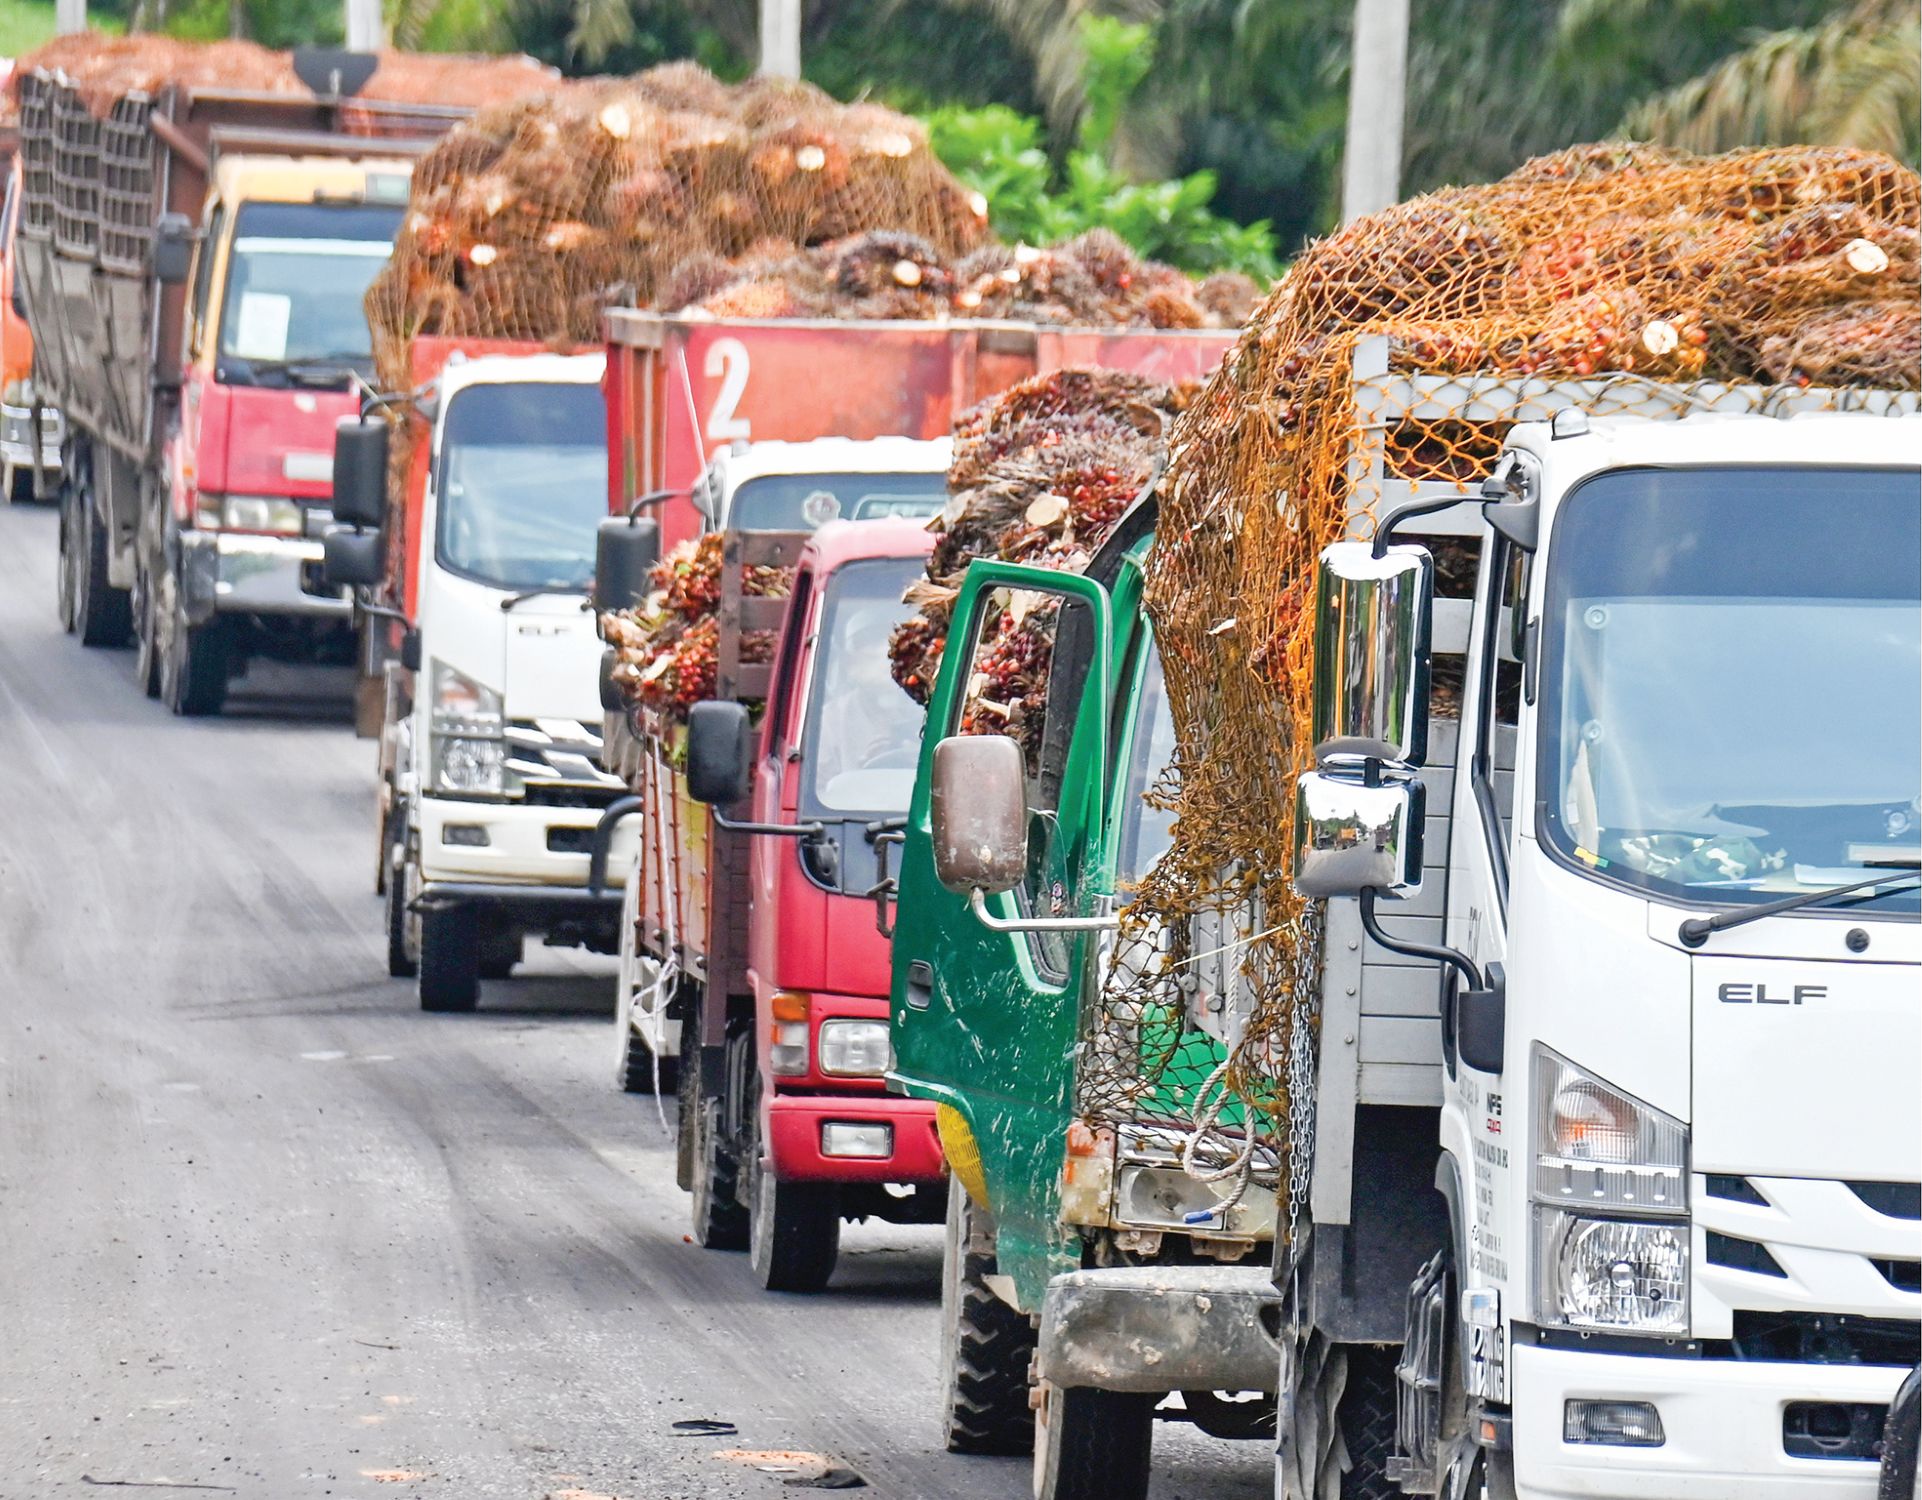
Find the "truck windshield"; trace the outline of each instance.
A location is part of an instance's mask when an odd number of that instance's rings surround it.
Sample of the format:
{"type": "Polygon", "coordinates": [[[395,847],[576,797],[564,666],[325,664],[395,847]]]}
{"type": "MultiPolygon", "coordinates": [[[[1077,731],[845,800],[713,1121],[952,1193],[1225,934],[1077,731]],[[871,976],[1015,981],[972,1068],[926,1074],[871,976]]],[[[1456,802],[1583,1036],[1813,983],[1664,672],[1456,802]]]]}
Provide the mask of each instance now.
{"type": "Polygon", "coordinates": [[[371,376],[371,339],[362,304],[369,284],[388,259],[403,209],[393,205],[245,202],[238,207],[220,320],[219,379],[228,384],[283,386],[306,383],[342,383],[344,370],[371,376]]]}
{"type": "Polygon", "coordinates": [[[735,489],[729,504],[729,529],[757,531],[813,530],[834,519],[860,520],[893,517],[926,518],[941,510],[947,499],[945,471],[921,473],[828,473],[768,475],[746,480],[735,489]]]}
{"type": "Polygon", "coordinates": [[[443,421],[437,501],[437,557],[442,566],[483,583],[509,590],[547,588],[584,592],[593,576],[596,526],[608,513],[604,400],[598,384],[517,382],[471,385],[451,396],[443,421]]]}
{"type": "MultiPolygon", "coordinates": [[[[1561,506],[1548,566],[1542,682],[1541,824],[1546,838],[1574,863],[1659,896],[1736,905],[1847,882],[1916,862],[1922,840],[1922,497],[1914,470],[1725,468],[1621,471],[1585,482],[1561,506]]],[[[1870,911],[1915,911],[1917,896],[1912,888],[1870,895],[1870,911]]]]}
{"type": "Polygon", "coordinates": [[[1139,674],[1135,703],[1136,717],[1125,770],[1126,780],[1116,851],[1117,889],[1123,891],[1139,884],[1170,845],[1174,811],[1151,804],[1148,798],[1174,757],[1175,735],[1158,647],[1151,638],[1147,642],[1139,674]]]}
{"type": "Polygon", "coordinates": [[[804,811],[808,816],[882,818],[906,813],[913,789],[924,713],[892,680],[887,646],[894,627],[913,612],[901,599],[908,584],[925,573],[925,559],[917,556],[851,562],[836,569],[827,589],[818,633],[804,744],[804,811]]]}

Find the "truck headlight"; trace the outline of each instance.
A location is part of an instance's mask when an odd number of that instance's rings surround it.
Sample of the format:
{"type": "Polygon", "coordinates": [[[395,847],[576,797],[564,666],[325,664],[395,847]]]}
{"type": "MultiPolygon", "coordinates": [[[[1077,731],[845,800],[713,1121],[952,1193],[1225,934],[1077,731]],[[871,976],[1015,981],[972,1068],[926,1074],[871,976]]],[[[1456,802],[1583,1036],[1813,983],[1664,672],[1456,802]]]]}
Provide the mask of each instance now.
{"type": "Polygon", "coordinates": [[[1535,1272],[1539,1320],[1545,1325],[1632,1333],[1682,1335],[1687,1333],[1689,1231],[1685,1221],[1653,1222],[1588,1218],[1538,1207],[1535,1240],[1535,1272]]]}
{"type": "Polygon", "coordinates": [[[304,527],[304,515],[301,505],[293,499],[282,497],[239,495],[221,495],[201,493],[196,500],[196,521],[200,526],[213,529],[282,535],[301,535],[304,527]]]}
{"type": "Polygon", "coordinates": [[[824,1020],[819,1026],[817,1044],[819,1067],[823,1074],[848,1077],[881,1077],[890,1065],[889,1025],[886,1021],[843,1019],[824,1020]]]}
{"type": "Polygon", "coordinates": [[[1537,1044],[1532,1055],[1534,1278],[1538,1319],[1547,1325],[1666,1335],[1686,1334],[1688,1323],[1689,1247],[1686,1186],[1687,1128],[1681,1122],[1589,1074],[1557,1054],[1537,1044]]]}
{"type": "Polygon", "coordinates": [[[502,699],[498,692],[477,682],[442,662],[434,661],[430,675],[430,742],[432,786],[437,790],[464,794],[499,795],[503,792],[505,751],[502,699]]]}

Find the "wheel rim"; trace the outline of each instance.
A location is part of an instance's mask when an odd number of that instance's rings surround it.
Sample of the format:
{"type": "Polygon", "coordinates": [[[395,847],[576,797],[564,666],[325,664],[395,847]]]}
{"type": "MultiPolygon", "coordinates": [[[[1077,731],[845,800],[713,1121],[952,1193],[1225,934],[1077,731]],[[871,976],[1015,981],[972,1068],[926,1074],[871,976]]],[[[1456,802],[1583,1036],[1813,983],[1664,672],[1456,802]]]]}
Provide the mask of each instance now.
{"type": "Polygon", "coordinates": [[[752,1175],[751,1209],[749,1228],[749,1262],[757,1279],[765,1283],[771,1266],[773,1250],[776,1184],[772,1173],[763,1169],[757,1137],[757,1148],[748,1169],[752,1175]]]}
{"type": "Polygon", "coordinates": [[[61,623],[68,632],[73,631],[75,618],[73,595],[75,583],[73,561],[77,546],[75,535],[75,512],[70,487],[62,496],[59,527],[60,563],[56,576],[57,612],[61,623]]]}
{"type": "Polygon", "coordinates": [[[136,629],[135,676],[145,693],[152,694],[158,689],[157,657],[155,636],[157,625],[151,568],[143,561],[136,569],[132,600],[136,629]]]}
{"type": "MultiPolygon", "coordinates": [[[[416,904],[418,889],[418,880],[414,862],[407,858],[405,842],[397,843],[399,854],[397,881],[403,902],[401,927],[403,952],[410,963],[419,964],[421,951],[421,915],[416,904]]],[[[395,877],[390,876],[390,884],[395,882],[395,877]]]]}

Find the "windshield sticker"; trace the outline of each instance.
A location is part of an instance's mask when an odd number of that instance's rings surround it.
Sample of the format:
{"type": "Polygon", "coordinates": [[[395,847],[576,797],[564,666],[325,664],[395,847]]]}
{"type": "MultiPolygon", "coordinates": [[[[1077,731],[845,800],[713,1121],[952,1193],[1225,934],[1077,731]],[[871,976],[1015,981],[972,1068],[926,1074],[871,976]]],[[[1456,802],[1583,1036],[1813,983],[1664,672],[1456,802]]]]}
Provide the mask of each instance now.
{"type": "Polygon", "coordinates": [[[811,527],[817,528],[838,517],[841,509],[840,501],[832,492],[825,490],[815,490],[806,497],[802,507],[803,517],[811,527]]]}
{"type": "Polygon", "coordinates": [[[232,352],[236,357],[249,360],[280,360],[286,357],[292,298],[287,294],[247,291],[241,295],[232,352]]]}

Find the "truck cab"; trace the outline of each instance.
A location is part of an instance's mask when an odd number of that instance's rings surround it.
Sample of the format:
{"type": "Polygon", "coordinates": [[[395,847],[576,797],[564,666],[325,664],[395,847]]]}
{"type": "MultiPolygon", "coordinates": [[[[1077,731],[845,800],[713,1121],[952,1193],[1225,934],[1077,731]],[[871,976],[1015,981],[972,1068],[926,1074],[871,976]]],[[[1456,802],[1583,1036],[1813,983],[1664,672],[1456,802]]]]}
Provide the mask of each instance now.
{"type": "Polygon", "coordinates": [[[755,1278],[771,1290],[818,1291],[833,1274],[843,1219],[937,1222],[945,1173],[930,1106],[891,1095],[886,1086],[889,936],[875,902],[911,789],[922,712],[890,679],[887,638],[909,611],[902,594],[923,571],[933,538],[922,523],[944,503],[948,440],[821,441],[748,445],[716,456],[694,489],[704,517],[727,522],[728,562],[793,567],[787,600],[721,600],[724,662],[730,630],[779,625],[766,666],[748,669],[761,715],[727,696],[693,705],[681,750],[623,732],[643,837],[629,879],[619,1006],[620,1082],[637,1091],[679,1080],[682,1184],[691,1190],[696,1240],[712,1248],[748,1248],[755,1278]]]}
{"type": "Polygon", "coordinates": [[[389,665],[381,736],[382,844],[391,974],[416,978],[423,1010],[466,1010],[477,1004],[481,979],[505,977],[519,960],[528,934],[612,954],[619,893],[588,893],[589,840],[602,810],[623,788],[603,767],[597,673],[601,649],[587,601],[594,566],[596,525],[605,518],[606,446],[601,354],[457,357],[442,370],[432,405],[431,450],[424,490],[410,491],[401,560],[408,628],[398,661],[389,665]]]}
{"type": "Polygon", "coordinates": [[[933,693],[902,853],[892,992],[893,1083],[934,1105],[952,1173],[944,1283],[944,1424],[949,1448],[962,1452],[1032,1452],[1037,1500],[1122,1500],[1147,1494],[1156,1406],[1177,1391],[1186,1420],[1222,1438],[1271,1435],[1277,1355],[1269,1247],[1275,1233],[1278,1162],[1222,1079],[1242,1018],[1232,1004],[1245,930],[1220,920],[1168,935],[1129,918],[1129,895],[1168,849],[1171,817],[1155,796],[1175,748],[1158,651],[1140,599],[1157,507],[1150,498],[1122,519],[1081,577],[1032,566],[974,562],[958,596],[933,693]],[[1101,1011],[1108,976],[1174,949],[1181,982],[1125,1025],[1101,1011]]]}
{"type": "MultiPolygon", "coordinates": [[[[1317,664],[1331,737],[1299,797],[1297,887],[1328,900],[1312,1240],[1283,1277],[1308,1288],[1299,1325],[1332,1341],[1397,1338],[1403,1348],[1385,1395],[1341,1398],[1357,1422],[1396,1433],[1382,1478],[1413,1492],[1556,1496],[1604,1493],[1874,1496],[1890,1402],[1921,1359],[1922,1140],[1914,1129],[1922,861],[1917,751],[1922,732],[1922,507],[1913,398],[1806,390],[1785,404],[1846,409],[1761,416],[1782,398],[1736,389],[1714,395],[1726,410],[1590,417],[1577,406],[1511,428],[1480,508],[1453,528],[1479,546],[1472,600],[1432,600],[1429,548],[1397,535],[1324,552],[1319,631],[1346,613],[1355,654],[1317,664]],[[1406,691],[1450,636],[1466,657],[1458,721],[1442,726],[1406,691]],[[1434,1110],[1368,1109],[1387,1082],[1383,1039],[1396,1025],[1403,1090],[1426,1089],[1434,1110]],[[1395,969],[1440,990],[1435,1007],[1386,1015],[1395,969]],[[1329,1058],[1330,1032],[1375,1037],[1372,1056],[1329,1058]],[[1376,688],[1413,709],[1397,725],[1358,706],[1376,688]],[[1413,601],[1413,635],[1364,595],[1413,601]]],[[[1279,1496],[1300,1496],[1307,1433],[1284,1425],[1279,1496]]],[[[1317,1392],[1301,1379],[1294,1404],[1312,1410],[1317,1392]]]]}
{"type": "Polygon", "coordinates": [[[165,514],[152,514],[141,538],[132,604],[143,684],[180,713],[216,712],[250,656],[344,663],[352,660],[351,604],[319,580],[322,539],[329,524],[335,422],[358,411],[360,390],[373,376],[370,336],[362,304],[368,285],[386,262],[405,206],[412,162],[373,154],[283,156],[236,149],[214,157],[188,294],[179,420],[163,451],[172,502],[165,514]]]}

